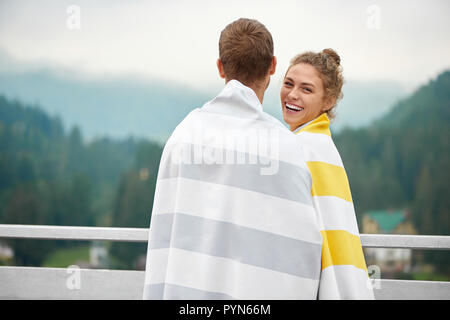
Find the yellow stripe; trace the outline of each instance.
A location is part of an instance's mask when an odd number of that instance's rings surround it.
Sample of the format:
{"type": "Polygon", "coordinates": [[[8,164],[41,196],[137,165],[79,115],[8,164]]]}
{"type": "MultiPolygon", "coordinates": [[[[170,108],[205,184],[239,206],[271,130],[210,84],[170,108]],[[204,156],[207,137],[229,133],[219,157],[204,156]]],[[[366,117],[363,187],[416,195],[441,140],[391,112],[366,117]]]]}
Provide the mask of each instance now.
{"type": "Polygon", "coordinates": [[[312,196],[335,196],[343,199],[352,203],[352,198],[348,179],[344,168],[339,166],[334,165],[319,161],[307,161],[307,165],[312,177],[312,196]]]}
{"type": "Polygon", "coordinates": [[[325,134],[331,137],[331,133],[329,128],[329,124],[330,122],[328,117],[326,113],[323,113],[313,121],[309,124],[303,128],[299,130],[296,134],[300,132],[305,132],[316,133],[325,134]]]}
{"type": "Polygon", "coordinates": [[[322,255],[322,270],[330,266],[337,265],[351,265],[364,270],[367,272],[367,269],[362,249],[360,238],[344,230],[323,230],[321,233],[323,238],[322,255]]]}

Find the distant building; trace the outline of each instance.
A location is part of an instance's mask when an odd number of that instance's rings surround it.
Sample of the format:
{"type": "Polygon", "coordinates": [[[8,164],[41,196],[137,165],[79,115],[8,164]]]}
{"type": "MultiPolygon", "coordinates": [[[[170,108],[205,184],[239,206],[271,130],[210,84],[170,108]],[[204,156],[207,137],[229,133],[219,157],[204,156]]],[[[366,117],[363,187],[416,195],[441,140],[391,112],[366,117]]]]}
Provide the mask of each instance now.
{"type": "MultiPolygon", "coordinates": [[[[379,210],[377,211],[368,211],[363,216],[362,233],[371,234],[418,234],[412,223],[409,217],[409,212],[400,210],[395,211],[387,210],[379,210]]],[[[383,275],[391,275],[397,272],[409,272],[411,268],[412,253],[411,249],[372,248],[365,248],[366,261],[367,265],[375,265],[379,266],[383,275]]]]}
{"type": "Polygon", "coordinates": [[[95,268],[107,268],[109,264],[108,259],[108,254],[106,248],[105,248],[103,243],[94,241],[91,245],[90,247],[89,254],[89,261],[90,267],[95,268]]]}
{"type": "Polygon", "coordinates": [[[14,256],[14,252],[12,248],[5,243],[4,242],[0,242],[0,260],[9,260],[13,258],[14,256]]]}

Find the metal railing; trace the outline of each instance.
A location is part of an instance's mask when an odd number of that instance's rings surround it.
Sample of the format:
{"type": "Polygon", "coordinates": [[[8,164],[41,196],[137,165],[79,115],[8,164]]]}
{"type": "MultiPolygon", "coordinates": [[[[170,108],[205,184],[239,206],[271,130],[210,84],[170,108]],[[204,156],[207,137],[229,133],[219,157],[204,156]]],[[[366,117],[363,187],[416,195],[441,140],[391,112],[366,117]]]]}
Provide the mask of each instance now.
{"type": "MultiPolygon", "coordinates": [[[[105,270],[89,269],[73,270],[62,268],[10,267],[0,267],[0,299],[141,299],[144,281],[144,271],[118,270],[105,270]],[[83,280],[81,286],[74,289],[66,284],[74,271],[81,273],[83,280]]],[[[2,224],[0,228],[0,238],[9,239],[15,238],[26,239],[101,241],[142,242],[148,242],[148,228],[126,228],[62,226],[24,225],[8,225],[2,224]]],[[[380,279],[379,288],[374,289],[376,299],[450,299],[450,282],[437,281],[396,280],[380,279]]],[[[434,250],[450,250],[450,236],[361,234],[360,237],[363,248],[392,248],[434,250]]]]}

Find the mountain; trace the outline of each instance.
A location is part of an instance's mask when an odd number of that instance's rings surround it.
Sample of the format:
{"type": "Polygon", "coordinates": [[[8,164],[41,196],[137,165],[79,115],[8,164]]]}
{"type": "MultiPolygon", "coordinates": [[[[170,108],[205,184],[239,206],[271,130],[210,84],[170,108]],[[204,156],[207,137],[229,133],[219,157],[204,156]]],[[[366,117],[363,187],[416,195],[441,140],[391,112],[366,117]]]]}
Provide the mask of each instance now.
{"type": "Polygon", "coordinates": [[[428,84],[421,87],[412,95],[399,101],[387,115],[374,123],[374,126],[391,127],[422,127],[426,126],[431,127],[435,127],[443,125],[447,128],[450,117],[450,71],[446,71],[438,75],[435,80],[431,80],[428,84]]]}
{"type": "Polygon", "coordinates": [[[98,184],[115,184],[119,180],[121,172],[133,164],[133,155],[141,140],[129,138],[120,140],[107,138],[98,138],[87,143],[83,142],[82,133],[76,126],[67,132],[59,118],[50,116],[40,108],[23,104],[18,101],[11,101],[0,95],[0,194],[4,188],[9,188],[24,181],[23,176],[29,176],[36,180],[49,181],[56,179],[69,180],[73,175],[82,174],[87,176],[98,184]],[[24,163],[27,168],[22,171],[24,163]]]}
{"type": "MultiPolygon", "coordinates": [[[[144,142],[133,140],[135,139],[113,140],[105,138],[95,140],[87,144],[83,143],[81,131],[75,127],[67,133],[59,118],[50,116],[42,109],[6,99],[0,95],[0,223],[5,224],[54,225],[84,226],[103,225],[110,220],[113,200],[121,173],[133,165],[134,155],[144,142]]],[[[14,264],[38,266],[49,253],[59,248],[74,244],[73,242],[51,241],[30,241],[22,239],[5,240],[14,249],[14,264]]],[[[156,150],[162,149],[158,146],[152,147],[156,150]]],[[[4,262],[0,256],[0,266],[4,262]]]]}
{"type": "MultiPolygon", "coordinates": [[[[52,115],[58,115],[66,127],[77,126],[81,128],[85,137],[91,139],[101,136],[108,136],[114,138],[122,138],[132,135],[164,142],[180,121],[193,109],[201,106],[217,94],[220,88],[206,92],[200,92],[178,83],[151,79],[145,79],[134,76],[90,77],[59,67],[50,67],[40,63],[20,63],[0,49],[0,93],[11,99],[15,98],[25,103],[37,104],[52,115]]],[[[332,126],[333,130],[338,131],[345,127],[355,128],[364,126],[387,112],[392,104],[404,95],[405,91],[399,84],[387,82],[349,82],[343,85],[344,99],[338,104],[338,115],[332,126]]],[[[283,122],[279,98],[280,83],[273,80],[267,91],[263,105],[264,110],[283,122]]]]}
{"type": "Polygon", "coordinates": [[[50,114],[59,116],[66,127],[79,126],[88,139],[101,136],[108,136],[114,138],[124,138],[130,135],[162,141],[166,140],[177,124],[192,110],[203,105],[210,98],[204,94],[181,84],[155,79],[147,79],[134,76],[118,76],[90,77],[59,67],[50,67],[46,65],[37,63],[19,63],[0,49],[0,93],[10,99],[17,99],[25,103],[38,105],[50,114]]]}
{"type": "MultiPolygon", "coordinates": [[[[59,118],[50,116],[40,108],[9,100],[0,95],[0,224],[11,224],[89,226],[124,226],[138,222],[142,224],[148,223],[148,212],[152,206],[154,189],[162,146],[151,141],[131,138],[121,140],[106,138],[95,139],[87,143],[83,142],[81,129],[74,127],[67,133],[59,118]],[[127,194],[122,192],[123,186],[132,187],[127,194]]],[[[78,244],[70,241],[30,241],[22,239],[5,240],[14,250],[14,264],[22,265],[38,266],[49,253],[60,248],[65,248],[78,244]]],[[[0,256],[0,266],[4,262],[0,256]]]]}
{"type": "Polygon", "coordinates": [[[107,136],[120,138],[132,135],[161,140],[165,140],[179,122],[193,109],[202,105],[207,100],[204,96],[197,92],[180,86],[168,85],[155,81],[146,82],[141,80],[122,78],[114,78],[106,80],[90,79],[83,79],[68,75],[61,76],[50,70],[41,70],[33,72],[17,73],[0,73],[0,84],[1,92],[11,98],[18,98],[23,101],[38,104],[51,114],[59,115],[67,127],[76,125],[81,126],[86,137],[107,136]]]}
{"type": "Polygon", "coordinates": [[[435,79],[420,87],[409,96],[399,101],[386,115],[367,127],[359,129],[345,130],[335,136],[335,142],[342,156],[351,185],[353,197],[359,220],[364,212],[374,209],[399,208],[408,210],[415,225],[420,234],[435,234],[448,235],[450,231],[449,215],[450,207],[450,199],[448,195],[448,183],[450,176],[450,71],[445,71],[435,79]]]}

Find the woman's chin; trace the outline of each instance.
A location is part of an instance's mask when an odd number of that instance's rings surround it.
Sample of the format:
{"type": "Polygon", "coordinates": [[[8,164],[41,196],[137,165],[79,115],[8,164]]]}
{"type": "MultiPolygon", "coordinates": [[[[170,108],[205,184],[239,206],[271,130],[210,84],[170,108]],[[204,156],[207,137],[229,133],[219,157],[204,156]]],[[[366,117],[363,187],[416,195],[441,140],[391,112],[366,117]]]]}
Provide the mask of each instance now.
{"type": "Polygon", "coordinates": [[[288,115],[285,114],[287,113],[283,113],[283,117],[284,121],[288,124],[291,129],[291,131],[299,127],[303,122],[302,123],[301,119],[293,119],[293,117],[288,115]]]}

